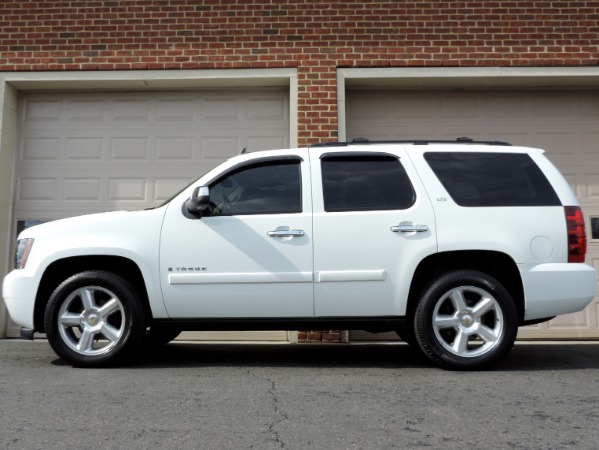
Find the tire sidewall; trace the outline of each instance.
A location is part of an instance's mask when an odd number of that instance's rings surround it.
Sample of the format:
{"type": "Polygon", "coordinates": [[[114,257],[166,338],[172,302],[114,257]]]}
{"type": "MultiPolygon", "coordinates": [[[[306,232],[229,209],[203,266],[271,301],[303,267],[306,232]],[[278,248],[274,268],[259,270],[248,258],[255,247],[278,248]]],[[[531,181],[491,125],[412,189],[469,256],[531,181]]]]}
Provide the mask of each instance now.
{"type": "Polygon", "coordinates": [[[100,367],[111,366],[119,363],[136,348],[141,342],[145,328],[145,322],[143,316],[143,311],[138,302],[135,290],[127,281],[112,273],[99,271],[85,271],[72,276],[61,283],[52,294],[46,307],[44,319],[47,338],[54,351],[64,360],[76,366],[83,367],[100,367]],[[95,355],[85,355],[71,349],[64,340],[59,331],[58,316],[60,309],[63,304],[73,292],[84,287],[100,287],[111,291],[121,303],[124,311],[124,331],[117,344],[106,353],[95,355]]]}
{"type": "Polygon", "coordinates": [[[472,270],[456,270],[442,275],[435,280],[426,288],[416,309],[414,323],[417,341],[425,354],[442,368],[462,370],[483,370],[495,365],[503,359],[512,347],[517,333],[518,325],[517,312],[513,299],[505,287],[495,278],[483,272],[472,270]],[[437,304],[452,288],[471,286],[484,290],[494,297],[498,304],[503,316],[502,330],[499,342],[487,352],[479,356],[469,357],[458,356],[450,352],[442,346],[434,332],[433,323],[433,312],[437,304]]]}

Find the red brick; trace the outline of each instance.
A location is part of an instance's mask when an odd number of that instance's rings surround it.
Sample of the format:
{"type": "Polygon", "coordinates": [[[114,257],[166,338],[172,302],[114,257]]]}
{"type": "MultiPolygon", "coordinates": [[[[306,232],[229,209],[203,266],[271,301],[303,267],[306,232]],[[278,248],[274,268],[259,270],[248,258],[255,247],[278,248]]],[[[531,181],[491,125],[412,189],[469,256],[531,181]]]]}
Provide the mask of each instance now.
{"type": "Polygon", "coordinates": [[[322,333],[320,332],[319,332],[312,331],[307,333],[307,341],[313,341],[311,342],[317,341],[321,341],[322,337],[322,333]]]}
{"type": "Polygon", "coordinates": [[[327,333],[322,333],[322,341],[325,342],[340,342],[341,340],[341,332],[329,332],[327,333]]]}
{"type": "Polygon", "coordinates": [[[297,336],[298,342],[302,342],[307,340],[307,332],[302,331],[298,331],[297,336]]]}
{"type": "Polygon", "coordinates": [[[527,66],[595,66],[599,61],[599,1],[553,3],[551,7],[542,7],[533,0],[484,2],[480,0],[465,0],[460,2],[411,0],[382,2],[305,0],[280,4],[267,0],[244,2],[225,0],[153,2],[146,0],[97,1],[93,2],[6,0],[0,3],[0,68],[4,71],[75,70],[213,69],[298,67],[300,94],[310,87],[312,95],[299,95],[299,109],[308,117],[319,118],[316,129],[300,129],[300,146],[321,139],[331,139],[336,131],[336,69],[342,67],[527,66]]]}

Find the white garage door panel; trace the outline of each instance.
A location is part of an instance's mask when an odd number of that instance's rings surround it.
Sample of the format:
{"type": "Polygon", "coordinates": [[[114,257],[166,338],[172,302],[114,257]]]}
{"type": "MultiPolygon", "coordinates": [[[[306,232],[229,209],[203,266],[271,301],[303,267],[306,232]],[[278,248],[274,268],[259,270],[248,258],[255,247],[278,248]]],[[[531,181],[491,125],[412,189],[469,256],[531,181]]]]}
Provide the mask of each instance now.
{"type": "MultiPolygon", "coordinates": [[[[217,91],[113,93],[59,93],[22,95],[19,106],[19,147],[14,206],[15,222],[26,220],[48,220],[83,214],[122,209],[141,209],[159,205],[185,186],[245,147],[250,151],[289,147],[289,90],[276,88],[217,91]]],[[[238,333],[233,335],[193,333],[186,336],[193,339],[244,339],[287,340],[287,331],[259,333],[238,333]]],[[[18,336],[18,328],[11,323],[8,336],[18,336]]]]}
{"type": "Polygon", "coordinates": [[[268,91],[256,92],[222,92],[107,94],[58,94],[25,96],[21,104],[20,144],[16,209],[18,215],[26,215],[41,208],[50,211],[48,217],[122,208],[140,208],[156,206],[193,180],[245,147],[250,151],[289,147],[288,95],[284,90],[268,91]]]}
{"type": "MultiPolygon", "coordinates": [[[[590,216],[599,216],[599,114],[599,93],[578,91],[525,91],[491,92],[486,91],[456,92],[442,91],[402,92],[359,91],[347,93],[346,100],[347,131],[348,141],[359,136],[375,140],[410,139],[455,139],[462,136],[483,140],[499,140],[521,145],[543,148],[564,175],[577,195],[586,216],[589,241],[587,261],[599,269],[599,241],[590,240],[590,216]]],[[[550,322],[520,329],[520,337],[565,338],[599,337],[599,299],[595,299],[585,311],[556,318],[550,322]]],[[[351,333],[351,339],[369,339],[373,336],[363,333],[351,333]]]]}

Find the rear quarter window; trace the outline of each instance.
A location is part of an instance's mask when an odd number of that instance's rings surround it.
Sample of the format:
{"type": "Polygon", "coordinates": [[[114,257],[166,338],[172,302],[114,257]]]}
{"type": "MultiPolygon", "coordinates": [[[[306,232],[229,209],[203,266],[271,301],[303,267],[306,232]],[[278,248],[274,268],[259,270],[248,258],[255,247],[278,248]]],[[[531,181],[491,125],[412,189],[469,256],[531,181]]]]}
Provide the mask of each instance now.
{"type": "Polygon", "coordinates": [[[467,207],[506,206],[560,206],[561,202],[550,183],[540,169],[528,154],[510,153],[432,152],[428,152],[423,156],[449,194],[458,205],[467,207]]]}

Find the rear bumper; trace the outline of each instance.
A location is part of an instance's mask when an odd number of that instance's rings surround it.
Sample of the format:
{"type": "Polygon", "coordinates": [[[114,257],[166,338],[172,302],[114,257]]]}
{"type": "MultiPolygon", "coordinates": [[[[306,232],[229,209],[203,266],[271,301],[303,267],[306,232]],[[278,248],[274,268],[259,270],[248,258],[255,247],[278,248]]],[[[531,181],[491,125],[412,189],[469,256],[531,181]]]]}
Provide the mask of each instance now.
{"type": "Polygon", "coordinates": [[[594,299],[596,291],[596,272],[594,268],[586,264],[560,263],[549,263],[532,266],[519,266],[524,286],[525,298],[525,321],[549,317],[581,311],[594,299]]]}

